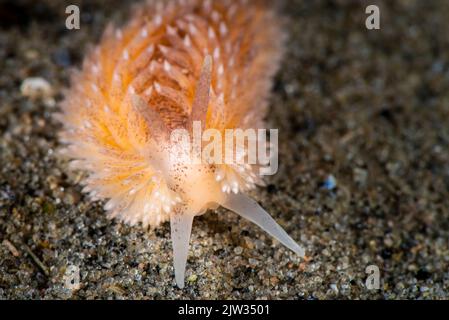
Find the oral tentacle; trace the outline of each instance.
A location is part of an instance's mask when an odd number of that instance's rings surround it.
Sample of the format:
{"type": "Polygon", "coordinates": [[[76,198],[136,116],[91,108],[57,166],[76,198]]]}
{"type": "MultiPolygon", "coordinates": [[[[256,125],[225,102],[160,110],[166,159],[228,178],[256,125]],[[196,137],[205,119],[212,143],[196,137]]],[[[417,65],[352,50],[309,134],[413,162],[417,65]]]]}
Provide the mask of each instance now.
{"type": "Polygon", "coordinates": [[[285,246],[293,251],[301,257],[304,257],[305,253],[305,249],[294,241],[276,221],[255,201],[243,194],[239,193],[240,194],[229,194],[221,205],[226,208],[236,213],[246,219],[254,223],[280,242],[285,246]]]}
{"type": "Polygon", "coordinates": [[[177,286],[182,289],[184,286],[185,271],[189,247],[189,243],[194,215],[187,213],[178,211],[176,212],[172,212],[170,216],[171,235],[173,250],[174,268],[175,274],[175,278],[177,286]]]}

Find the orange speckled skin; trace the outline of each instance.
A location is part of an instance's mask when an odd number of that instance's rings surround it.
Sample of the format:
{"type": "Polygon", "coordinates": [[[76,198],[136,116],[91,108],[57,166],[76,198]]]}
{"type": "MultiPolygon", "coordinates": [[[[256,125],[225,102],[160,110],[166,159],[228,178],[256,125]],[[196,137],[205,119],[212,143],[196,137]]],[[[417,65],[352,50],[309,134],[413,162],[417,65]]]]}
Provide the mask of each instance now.
{"type": "MultiPolygon", "coordinates": [[[[261,128],[263,124],[272,77],[277,70],[282,53],[283,34],[276,13],[266,5],[267,1],[212,1],[187,0],[183,1],[154,1],[137,6],[128,24],[121,29],[107,28],[99,45],[87,55],[81,71],[74,74],[71,80],[71,87],[61,105],[62,111],[58,116],[64,127],[60,137],[65,146],[64,153],[71,159],[73,167],[87,172],[84,191],[89,193],[92,198],[107,200],[105,208],[111,216],[132,224],[141,222],[145,226],[156,226],[167,219],[176,206],[191,201],[189,194],[183,186],[175,186],[163,163],[164,155],[155,160],[154,155],[160,153],[154,138],[162,130],[152,113],[133,107],[132,96],[138,94],[162,120],[162,125],[169,129],[188,127],[197,85],[206,56],[212,56],[211,86],[205,126],[223,131],[227,128],[261,128]]],[[[228,182],[238,186],[238,192],[253,188],[261,179],[253,168],[241,172],[229,166],[221,167],[222,181],[214,177],[218,169],[212,167],[202,170],[208,173],[188,183],[189,175],[180,181],[198,190],[194,193],[204,199],[204,204],[215,201],[228,182]]]]}

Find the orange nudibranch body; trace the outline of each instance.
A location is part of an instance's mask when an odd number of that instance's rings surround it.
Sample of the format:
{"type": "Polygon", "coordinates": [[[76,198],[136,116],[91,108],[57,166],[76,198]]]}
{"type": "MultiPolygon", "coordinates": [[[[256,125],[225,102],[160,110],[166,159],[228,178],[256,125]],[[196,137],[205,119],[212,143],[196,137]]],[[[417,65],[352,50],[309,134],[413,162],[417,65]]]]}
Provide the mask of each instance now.
{"type": "MultiPolygon", "coordinates": [[[[173,160],[173,146],[170,142],[170,134],[176,129],[184,129],[191,133],[193,121],[201,121],[204,129],[211,128],[223,133],[227,129],[263,128],[272,79],[282,58],[284,34],[276,12],[267,5],[268,1],[242,1],[236,0],[212,1],[202,0],[160,1],[154,0],[136,7],[130,21],[121,29],[108,26],[99,45],[88,54],[80,71],[73,73],[71,85],[61,105],[62,112],[56,115],[64,126],[59,138],[64,145],[63,153],[72,160],[71,167],[87,172],[83,190],[93,198],[105,201],[105,209],[109,215],[127,223],[155,227],[169,219],[171,223],[176,281],[183,288],[185,267],[193,217],[221,205],[254,222],[295,252],[304,256],[304,249],[296,244],[274,220],[254,201],[243,194],[263,182],[257,164],[188,164],[173,160]]],[[[191,148],[181,143],[177,148],[191,148]]]]}

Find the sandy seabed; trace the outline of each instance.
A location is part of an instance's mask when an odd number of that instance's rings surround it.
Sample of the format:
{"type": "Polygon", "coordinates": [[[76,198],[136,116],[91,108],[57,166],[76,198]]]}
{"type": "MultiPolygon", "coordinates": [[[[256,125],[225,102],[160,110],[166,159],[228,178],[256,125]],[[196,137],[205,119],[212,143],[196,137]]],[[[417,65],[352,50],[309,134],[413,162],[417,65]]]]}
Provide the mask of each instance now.
{"type": "Polygon", "coordinates": [[[275,82],[268,120],[272,128],[279,128],[279,173],[268,179],[268,185],[252,194],[296,240],[307,248],[307,260],[301,260],[252,224],[223,209],[195,218],[187,269],[187,285],[183,291],[174,284],[169,224],[151,232],[107,220],[101,203],[91,203],[81,193],[80,174],[69,172],[67,163],[56,158],[58,125],[50,118],[57,107],[51,100],[31,100],[21,95],[20,86],[28,77],[42,77],[50,83],[56,104],[61,98],[61,91],[68,83],[69,67],[80,65],[89,44],[97,42],[108,20],[125,21],[129,8],[125,1],[85,1],[81,7],[81,30],[71,32],[65,28],[65,1],[22,1],[0,2],[0,298],[44,299],[73,298],[176,299],[180,298],[211,299],[373,299],[378,298],[449,299],[449,108],[449,1],[417,1],[286,1],[283,6],[290,38],[285,59],[275,82]],[[365,6],[376,3],[381,9],[381,30],[369,32],[365,27],[365,6]],[[367,290],[365,268],[371,264],[380,268],[380,290],[367,290]],[[79,269],[80,285],[77,290],[67,290],[65,274],[74,267],[79,269]]]}

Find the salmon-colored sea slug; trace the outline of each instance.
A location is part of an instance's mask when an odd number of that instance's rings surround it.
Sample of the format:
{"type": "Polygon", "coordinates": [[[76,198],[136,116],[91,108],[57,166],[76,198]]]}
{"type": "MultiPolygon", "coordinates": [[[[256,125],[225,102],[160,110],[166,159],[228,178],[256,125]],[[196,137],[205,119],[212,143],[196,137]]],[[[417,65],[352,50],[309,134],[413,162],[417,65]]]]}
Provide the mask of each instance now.
{"type": "MultiPolygon", "coordinates": [[[[70,159],[72,168],[86,172],[83,190],[94,200],[104,200],[108,215],[132,225],[140,223],[144,227],[155,227],[170,220],[176,284],[180,287],[184,287],[184,277],[193,217],[220,205],[255,223],[301,257],[305,251],[253,200],[243,193],[263,183],[259,164],[196,161],[186,162],[174,154],[191,154],[192,144],[184,139],[173,144],[173,131],[193,133],[194,123],[200,123],[202,130],[212,129],[219,134],[229,129],[263,128],[272,79],[278,68],[282,53],[284,35],[276,12],[263,0],[258,1],[224,0],[217,1],[197,0],[161,1],[155,0],[136,6],[130,20],[122,29],[108,26],[99,45],[89,52],[80,71],[75,71],[71,79],[71,87],[66,94],[56,118],[64,125],[59,138],[63,145],[62,153],[70,159]]],[[[223,151],[238,150],[236,145],[223,144],[223,151]]],[[[241,149],[245,159],[248,155],[248,142],[241,149]]]]}

